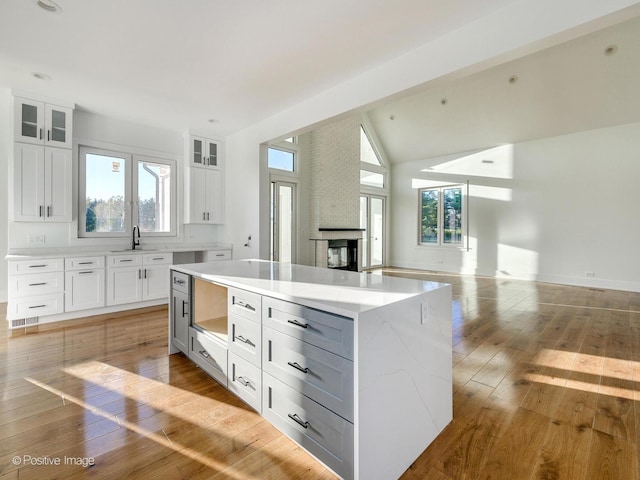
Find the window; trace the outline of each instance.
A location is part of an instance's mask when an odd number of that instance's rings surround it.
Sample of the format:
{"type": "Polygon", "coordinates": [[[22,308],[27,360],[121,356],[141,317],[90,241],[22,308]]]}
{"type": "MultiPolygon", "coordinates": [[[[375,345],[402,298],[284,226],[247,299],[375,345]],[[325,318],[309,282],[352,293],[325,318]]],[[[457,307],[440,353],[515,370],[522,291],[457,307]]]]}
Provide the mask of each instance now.
{"type": "Polygon", "coordinates": [[[361,125],[360,136],[360,159],[361,163],[360,176],[360,182],[361,186],[380,188],[385,188],[385,169],[380,159],[363,127],[361,125]]]}
{"type": "Polygon", "coordinates": [[[268,149],[268,168],[273,169],[282,170],[290,172],[294,172],[295,164],[295,153],[291,151],[270,147],[268,149]]]}
{"type": "Polygon", "coordinates": [[[175,202],[175,162],[122,152],[117,152],[82,146],[79,150],[79,237],[124,237],[129,235],[134,225],[138,225],[141,231],[149,235],[176,235],[175,202]]]}
{"type": "Polygon", "coordinates": [[[419,243],[427,245],[438,245],[463,246],[463,229],[462,225],[463,213],[463,186],[458,185],[420,190],[420,234],[419,243]]]}

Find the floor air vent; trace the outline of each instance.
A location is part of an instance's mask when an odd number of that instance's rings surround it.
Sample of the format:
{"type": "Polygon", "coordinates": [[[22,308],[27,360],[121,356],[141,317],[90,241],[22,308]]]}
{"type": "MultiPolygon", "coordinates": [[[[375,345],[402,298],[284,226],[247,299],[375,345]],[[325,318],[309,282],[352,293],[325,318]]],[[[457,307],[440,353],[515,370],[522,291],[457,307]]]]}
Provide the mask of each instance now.
{"type": "Polygon", "coordinates": [[[28,326],[37,325],[39,322],[38,317],[30,317],[30,318],[11,320],[11,328],[27,327],[28,326]]]}

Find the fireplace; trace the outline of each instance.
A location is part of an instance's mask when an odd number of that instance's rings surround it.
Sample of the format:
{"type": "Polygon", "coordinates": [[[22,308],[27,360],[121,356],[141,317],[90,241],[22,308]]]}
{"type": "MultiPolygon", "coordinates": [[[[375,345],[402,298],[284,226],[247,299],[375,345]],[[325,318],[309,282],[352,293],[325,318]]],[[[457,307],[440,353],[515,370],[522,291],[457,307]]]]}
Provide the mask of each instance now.
{"type": "Polygon", "coordinates": [[[320,228],[317,237],[312,239],[315,245],[315,266],[326,268],[359,272],[362,270],[362,240],[363,230],[358,228],[349,229],[339,228],[320,228]]]}
{"type": "Polygon", "coordinates": [[[328,240],[327,257],[327,267],[337,269],[354,271],[358,271],[358,240],[356,239],[349,240],[345,239],[341,239],[339,240],[328,240]]]}

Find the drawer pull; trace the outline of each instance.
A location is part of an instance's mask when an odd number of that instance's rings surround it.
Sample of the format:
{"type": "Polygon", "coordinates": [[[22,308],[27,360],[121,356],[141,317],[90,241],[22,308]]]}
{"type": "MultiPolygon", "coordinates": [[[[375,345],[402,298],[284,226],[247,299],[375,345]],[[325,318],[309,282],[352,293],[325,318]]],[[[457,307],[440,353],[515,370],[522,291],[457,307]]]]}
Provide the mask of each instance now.
{"type": "Polygon", "coordinates": [[[131,262],[134,260],[132,259],[122,259],[118,261],[121,263],[127,262],[131,262]]]}
{"type": "Polygon", "coordinates": [[[306,368],[301,366],[296,362],[287,362],[289,366],[290,366],[306,374],[307,373],[309,372],[309,368],[306,368]]]}
{"type": "Polygon", "coordinates": [[[199,354],[203,356],[203,357],[208,359],[209,357],[210,359],[210,355],[204,350],[200,351],[199,350],[199,354]]]}
{"type": "Polygon", "coordinates": [[[174,278],[173,281],[174,284],[184,285],[185,283],[185,281],[180,279],[174,278]]]}
{"type": "Polygon", "coordinates": [[[38,283],[34,283],[28,285],[30,286],[38,286],[47,285],[47,283],[45,282],[42,282],[38,283]]]}
{"type": "Polygon", "coordinates": [[[250,340],[246,338],[241,335],[236,335],[235,338],[244,343],[253,346],[255,346],[255,344],[250,340]]]}
{"type": "Polygon", "coordinates": [[[37,305],[35,306],[31,306],[27,307],[30,309],[43,308],[48,306],[46,305],[37,305]]]}
{"type": "Polygon", "coordinates": [[[78,265],[91,265],[95,262],[91,261],[87,261],[83,262],[78,262],[78,265]]]}
{"type": "Polygon", "coordinates": [[[222,253],[218,254],[216,254],[216,257],[223,257],[227,255],[223,253],[222,253]]]}
{"type": "Polygon", "coordinates": [[[95,272],[92,271],[82,271],[77,273],[81,274],[91,274],[95,272]]]}
{"type": "Polygon", "coordinates": [[[42,264],[40,265],[30,265],[29,268],[43,268],[48,266],[46,264],[42,264]]]}
{"type": "Polygon", "coordinates": [[[154,261],[158,261],[163,260],[166,258],[164,257],[155,257],[151,259],[154,261]]]}
{"type": "Polygon", "coordinates": [[[296,414],[288,414],[288,417],[295,421],[297,423],[301,426],[306,429],[309,427],[309,422],[304,421],[296,414]]]}
{"type": "Polygon", "coordinates": [[[287,322],[302,328],[308,328],[309,325],[308,324],[304,324],[294,319],[293,320],[289,319],[291,320],[287,320],[287,322]]]}
{"type": "Polygon", "coordinates": [[[255,307],[254,307],[250,304],[244,302],[240,300],[236,300],[235,303],[235,304],[250,310],[255,312],[255,307]]]}
{"type": "Polygon", "coordinates": [[[243,377],[242,376],[238,376],[237,378],[238,382],[239,382],[245,387],[250,385],[250,382],[243,377]]]}

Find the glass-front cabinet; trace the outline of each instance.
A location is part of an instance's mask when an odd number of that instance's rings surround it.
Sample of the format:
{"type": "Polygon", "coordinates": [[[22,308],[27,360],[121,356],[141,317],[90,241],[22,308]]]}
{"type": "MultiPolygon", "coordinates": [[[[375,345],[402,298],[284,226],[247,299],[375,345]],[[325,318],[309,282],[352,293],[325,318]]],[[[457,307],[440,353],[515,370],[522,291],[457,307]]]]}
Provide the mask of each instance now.
{"type": "Polygon", "coordinates": [[[218,145],[216,141],[202,137],[190,136],[189,138],[190,150],[188,156],[191,166],[211,167],[218,170],[221,166],[221,159],[219,158],[218,145]]]}
{"type": "Polygon", "coordinates": [[[72,148],[72,108],[65,107],[19,97],[15,97],[14,113],[15,131],[14,140],[18,142],[36,144],[66,148],[72,148]]]}

